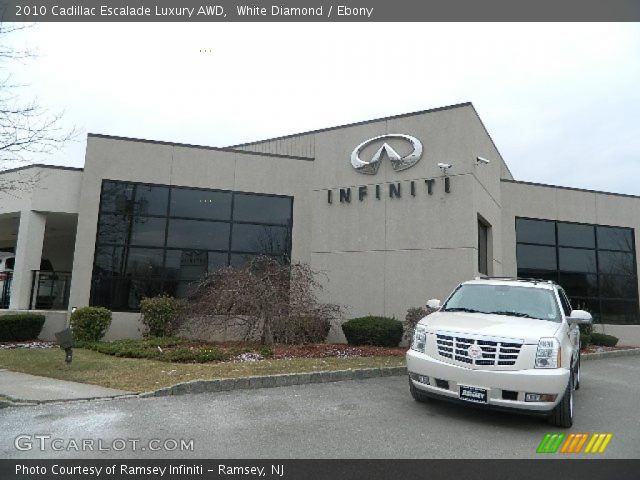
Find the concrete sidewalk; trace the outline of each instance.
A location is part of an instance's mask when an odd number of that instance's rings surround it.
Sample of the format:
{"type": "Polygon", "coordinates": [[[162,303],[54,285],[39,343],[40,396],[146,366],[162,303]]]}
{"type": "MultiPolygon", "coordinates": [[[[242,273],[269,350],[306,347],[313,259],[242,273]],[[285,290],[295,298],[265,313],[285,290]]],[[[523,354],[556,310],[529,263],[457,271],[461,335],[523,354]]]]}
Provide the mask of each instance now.
{"type": "Polygon", "coordinates": [[[107,398],[129,394],[130,392],[93,385],[86,384],[37,376],[5,370],[0,370],[0,397],[5,397],[14,402],[40,403],[45,402],[86,399],[107,398]]]}

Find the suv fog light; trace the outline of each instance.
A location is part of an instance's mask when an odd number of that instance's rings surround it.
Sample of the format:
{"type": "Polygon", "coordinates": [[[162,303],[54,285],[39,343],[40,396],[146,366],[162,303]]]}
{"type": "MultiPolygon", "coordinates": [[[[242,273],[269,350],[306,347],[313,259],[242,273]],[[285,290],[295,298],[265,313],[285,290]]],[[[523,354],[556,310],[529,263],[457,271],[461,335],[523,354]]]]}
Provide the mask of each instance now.
{"type": "Polygon", "coordinates": [[[528,402],[554,402],[557,396],[558,395],[552,394],[528,393],[526,393],[525,396],[525,401],[528,402]]]}
{"type": "Polygon", "coordinates": [[[427,376],[417,374],[413,373],[410,373],[410,378],[415,381],[424,384],[429,384],[429,377],[427,376]]]}

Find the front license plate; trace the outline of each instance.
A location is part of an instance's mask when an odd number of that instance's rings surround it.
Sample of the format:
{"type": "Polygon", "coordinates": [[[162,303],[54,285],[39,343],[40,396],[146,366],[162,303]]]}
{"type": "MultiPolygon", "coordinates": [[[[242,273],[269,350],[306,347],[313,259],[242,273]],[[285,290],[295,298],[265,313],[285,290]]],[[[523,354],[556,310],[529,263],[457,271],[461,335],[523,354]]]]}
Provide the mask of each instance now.
{"type": "Polygon", "coordinates": [[[459,388],[459,396],[462,400],[474,402],[479,403],[487,403],[487,390],[480,388],[468,386],[464,386],[460,385],[459,388]]]}

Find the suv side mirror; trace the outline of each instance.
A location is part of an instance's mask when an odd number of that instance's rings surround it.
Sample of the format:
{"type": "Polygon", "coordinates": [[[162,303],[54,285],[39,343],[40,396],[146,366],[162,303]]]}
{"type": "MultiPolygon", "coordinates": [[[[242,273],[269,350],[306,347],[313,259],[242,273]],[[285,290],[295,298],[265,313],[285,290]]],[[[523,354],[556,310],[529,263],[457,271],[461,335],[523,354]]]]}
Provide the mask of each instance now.
{"type": "Polygon", "coordinates": [[[592,316],[589,312],[582,310],[572,310],[570,315],[567,319],[570,324],[592,324],[593,318],[592,320],[592,316]]]}
{"type": "Polygon", "coordinates": [[[440,300],[436,299],[429,299],[426,305],[428,309],[439,309],[441,305],[441,304],[440,300]]]}

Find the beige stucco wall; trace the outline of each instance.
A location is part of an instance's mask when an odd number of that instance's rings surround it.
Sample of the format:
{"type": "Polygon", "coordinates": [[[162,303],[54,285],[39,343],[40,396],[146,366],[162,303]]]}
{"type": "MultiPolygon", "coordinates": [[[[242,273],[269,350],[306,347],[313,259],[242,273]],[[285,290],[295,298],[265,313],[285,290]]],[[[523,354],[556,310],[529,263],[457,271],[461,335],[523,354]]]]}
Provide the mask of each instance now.
{"type": "MultiPolygon", "coordinates": [[[[498,232],[502,230],[500,210],[502,160],[471,105],[400,117],[314,133],[314,150],[316,157],[313,177],[311,254],[312,266],[327,273],[328,280],[324,294],[326,300],[349,306],[349,316],[380,314],[403,319],[408,308],[424,305],[429,298],[444,298],[458,283],[477,276],[477,219],[479,214],[498,232]],[[423,143],[423,157],[415,166],[400,172],[394,171],[388,161],[383,161],[376,175],[364,175],[351,168],[349,157],[355,146],[370,138],[392,133],[413,135],[423,143]],[[449,172],[451,192],[445,194],[443,173],[437,163],[453,164],[449,172]],[[402,198],[389,198],[389,183],[401,183],[402,198]],[[351,187],[351,203],[339,203],[339,188],[351,187]],[[367,185],[367,197],[362,201],[358,200],[358,186],[367,185]],[[426,179],[434,179],[433,195],[427,195],[426,179]],[[478,156],[490,159],[489,165],[475,163],[478,156]],[[381,185],[381,199],[375,199],[375,185],[381,185]],[[416,187],[416,196],[409,195],[412,180],[416,187]],[[332,190],[333,203],[327,202],[327,190],[332,190]]],[[[492,235],[496,247],[492,249],[492,270],[499,273],[502,268],[500,235],[492,235]]],[[[401,155],[406,145],[390,139],[390,143],[401,155]]],[[[364,158],[373,153],[374,148],[362,152],[364,158]]]]}
{"type": "Polygon", "coordinates": [[[77,214],[83,170],[68,168],[36,166],[4,172],[0,172],[2,182],[9,182],[13,188],[5,191],[0,191],[0,214],[11,213],[27,210],[32,210],[44,212],[77,214]]]}

